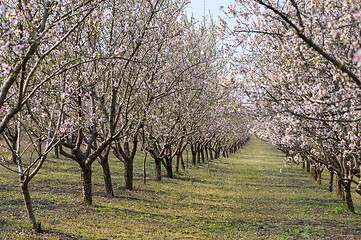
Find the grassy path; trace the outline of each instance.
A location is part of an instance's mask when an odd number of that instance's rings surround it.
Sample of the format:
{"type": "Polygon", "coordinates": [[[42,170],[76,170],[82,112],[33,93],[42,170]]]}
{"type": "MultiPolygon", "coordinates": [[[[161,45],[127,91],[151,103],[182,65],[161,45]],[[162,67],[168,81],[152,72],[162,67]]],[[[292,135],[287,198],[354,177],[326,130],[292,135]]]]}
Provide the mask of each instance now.
{"type": "MultiPolygon", "coordinates": [[[[187,172],[172,179],[164,179],[162,183],[151,181],[146,185],[141,184],[141,155],[135,169],[137,177],[135,191],[127,192],[117,189],[115,198],[108,198],[102,194],[102,179],[99,166],[94,165],[94,207],[84,207],[80,203],[79,171],[74,163],[66,159],[51,160],[45,167],[32,185],[31,193],[33,197],[36,214],[46,232],[37,236],[26,231],[25,214],[21,197],[17,191],[16,177],[0,169],[0,239],[361,239],[361,215],[346,212],[342,202],[333,193],[329,193],[326,186],[316,186],[307,174],[298,166],[284,166],[282,162],[283,155],[273,147],[253,137],[250,142],[241,150],[227,159],[214,160],[209,168],[205,165],[195,168],[190,168],[187,172]]],[[[115,185],[122,183],[121,164],[113,160],[113,181],[115,185]]],[[[361,213],[361,198],[355,195],[356,212],[361,213]]],[[[154,168],[150,160],[148,169],[154,168]]]]}

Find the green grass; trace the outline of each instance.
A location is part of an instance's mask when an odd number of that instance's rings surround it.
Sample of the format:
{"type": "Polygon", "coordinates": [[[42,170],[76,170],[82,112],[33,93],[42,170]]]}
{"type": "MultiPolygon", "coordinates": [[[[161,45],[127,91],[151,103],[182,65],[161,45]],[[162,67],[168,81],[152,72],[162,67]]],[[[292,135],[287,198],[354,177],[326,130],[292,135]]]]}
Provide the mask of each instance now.
{"type": "MultiPolygon", "coordinates": [[[[291,165],[285,167],[282,162],[283,155],[272,146],[253,138],[246,146],[230,158],[211,161],[209,170],[206,165],[195,168],[190,168],[182,174],[176,174],[174,179],[164,178],[161,183],[149,179],[147,185],[142,184],[142,155],[137,156],[135,170],[135,191],[124,191],[119,187],[123,185],[122,164],[114,159],[111,163],[114,190],[117,196],[111,199],[103,194],[102,176],[99,164],[93,163],[94,206],[86,207],[81,204],[80,172],[78,166],[70,160],[50,158],[44,167],[31,183],[31,194],[36,215],[45,230],[44,234],[34,235],[29,231],[21,196],[18,190],[17,176],[0,168],[0,239],[184,239],[359,239],[361,215],[348,213],[342,201],[333,193],[329,193],[326,186],[316,186],[309,176],[298,166],[291,165]]],[[[361,204],[360,197],[354,193],[356,212],[361,213],[361,204]]],[[[148,176],[152,177],[154,165],[149,158],[148,163],[148,176]]]]}

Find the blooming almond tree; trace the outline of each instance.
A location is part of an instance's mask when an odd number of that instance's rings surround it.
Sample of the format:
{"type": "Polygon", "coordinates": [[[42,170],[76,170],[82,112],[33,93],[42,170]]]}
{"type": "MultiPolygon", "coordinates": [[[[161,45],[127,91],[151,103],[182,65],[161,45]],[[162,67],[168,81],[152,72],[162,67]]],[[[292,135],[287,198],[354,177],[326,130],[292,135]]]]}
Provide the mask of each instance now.
{"type": "Polygon", "coordinates": [[[75,31],[78,27],[90,14],[96,5],[96,1],[37,1],[0,1],[0,17],[1,25],[0,30],[1,34],[0,41],[0,62],[2,70],[0,77],[0,133],[4,132],[6,126],[9,122],[23,107],[42,85],[61,73],[67,68],[63,63],[58,63],[50,67],[45,59],[55,54],[63,54],[57,51],[65,42],[71,33],[75,31]]]}

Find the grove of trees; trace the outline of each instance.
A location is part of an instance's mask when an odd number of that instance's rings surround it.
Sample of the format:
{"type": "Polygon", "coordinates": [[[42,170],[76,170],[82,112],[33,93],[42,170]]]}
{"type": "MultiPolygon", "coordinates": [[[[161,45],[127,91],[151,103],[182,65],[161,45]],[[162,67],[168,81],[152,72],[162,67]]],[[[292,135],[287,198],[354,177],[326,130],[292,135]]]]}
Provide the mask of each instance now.
{"type": "Polygon", "coordinates": [[[156,169],[156,179],[161,180],[163,167],[168,177],[173,178],[173,171],[184,167],[183,152],[189,149],[192,154],[192,164],[196,165],[222,156],[226,157],[240,147],[248,138],[249,117],[242,104],[243,99],[232,89],[222,83],[231,77],[228,72],[228,59],[219,43],[216,26],[212,21],[198,25],[183,12],[189,2],[184,0],[46,0],[31,0],[13,1],[0,1],[0,59],[2,71],[0,77],[0,165],[18,176],[20,186],[31,227],[37,232],[41,232],[41,225],[36,221],[28,186],[50,155],[67,158],[79,167],[81,175],[79,183],[82,187],[83,204],[92,205],[92,166],[99,162],[103,170],[104,190],[110,197],[114,195],[109,162],[114,156],[124,163],[124,189],[133,190],[133,162],[136,154],[141,151],[154,158],[156,169]]]}
{"type": "Polygon", "coordinates": [[[257,119],[251,132],[274,144],[287,154],[286,162],[302,163],[321,184],[321,174],[326,169],[330,174],[330,192],[336,176],[336,191],[343,197],[349,210],[354,211],[352,199],[352,184],[356,185],[356,193],[361,194],[361,181],[360,177],[361,163],[360,126],[361,114],[360,110],[361,84],[360,50],[361,46],[361,2],[354,0],[289,0],[285,1],[269,0],[240,0],[225,10],[229,16],[235,19],[235,26],[230,28],[224,20],[219,30],[224,34],[225,45],[232,51],[239,51],[233,61],[233,70],[241,76],[241,81],[234,83],[246,92],[249,100],[253,102],[251,106],[257,119]]]}

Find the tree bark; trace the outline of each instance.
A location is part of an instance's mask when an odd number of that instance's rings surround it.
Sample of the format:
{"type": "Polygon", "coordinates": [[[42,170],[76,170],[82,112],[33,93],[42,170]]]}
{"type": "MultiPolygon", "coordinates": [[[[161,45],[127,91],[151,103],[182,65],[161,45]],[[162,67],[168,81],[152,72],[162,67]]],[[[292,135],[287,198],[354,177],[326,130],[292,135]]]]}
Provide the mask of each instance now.
{"type": "Polygon", "coordinates": [[[202,163],[206,163],[205,162],[204,149],[202,149],[204,148],[200,149],[201,159],[202,163]]]}
{"type": "Polygon", "coordinates": [[[330,193],[331,192],[333,191],[333,185],[334,173],[332,172],[330,172],[329,187],[328,189],[330,193]]]}
{"type": "Polygon", "coordinates": [[[208,164],[209,161],[209,158],[207,144],[204,149],[205,155],[205,160],[208,164]]]}
{"type": "Polygon", "coordinates": [[[146,151],[143,161],[143,184],[146,184],[146,180],[147,176],[146,171],[146,163],[147,157],[147,153],[146,151]]]}
{"type": "Polygon", "coordinates": [[[100,164],[102,167],[103,172],[104,184],[106,194],[111,195],[109,196],[114,196],[114,193],[112,183],[111,175],[108,158],[107,156],[102,159],[101,158],[100,164]]]}
{"type": "Polygon", "coordinates": [[[167,177],[169,178],[173,178],[173,176],[174,178],[173,173],[172,158],[170,157],[166,157],[165,160],[165,164],[166,162],[165,166],[167,173],[167,177]]]}
{"type": "Polygon", "coordinates": [[[340,177],[339,175],[336,175],[336,194],[339,196],[343,196],[342,190],[342,186],[341,182],[340,177]]]}
{"type": "Polygon", "coordinates": [[[36,222],[36,220],[32,206],[32,203],[27,183],[25,183],[21,180],[20,186],[24,199],[25,206],[27,211],[28,219],[31,225],[32,230],[37,233],[42,233],[41,224],[36,222]]]}
{"type": "Polygon", "coordinates": [[[87,205],[92,205],[92,173],[91,166],[85,165],[85,166],[81,168],[81,174],[82,190],[83,202],[87,205]]]}
{"type": "Polygon", "coordinates": [[[310,162],[308,161],[306,161],[306,170],[309,174],[310,172],[310,162]]]}
{"type": "Polygon", "coordinates": [[[192,157],[191,162],[192,166],[196,166],[197,164],[196,158],[197,152],[194,146],[192,145],[191,144],[191,149],[192,157]]]}
{"type": "Polygon", "coordinates": [[[178,173],[179,173],[180,158],[180,155],[178,154],[176,154],[175,168],[175,172],[178,173]]]}
{"type": "Polygon", "coordinates": [[[197,164],[199,165],[201,162],[201,152],[198,148],[197,151],[197,155],[196,153],[197,157],[197,164]]]}
{"type": "Polygon", "coordinates": [[[355,211],[352,199],[351,192],[351,181],[343,181],[343,185],[345,200],[347,208],[347,209],[353,213],[355,212],[355,211]]]}
{"type": "Polygon", "coordinates": [[[61,143],[57,144],[54,148],[54,152],[55,158],[57,158],[58,160],[59,156],[59,146],[57,146],[61,143]]]}
{"type": "Polygon", "coordinates": [[[311,175],[314,180],[317,181],[317,171],[315,167],[312,167],[311,170],[311,175]]]}
{"type": "Polygon", "coordinates": [[[129,190],[133,190],[133,160],[134,159],[130,158],[126,160],[124,160],[124,177],[125,183],[124,188],[129,190]]]}
{"type": "Polygon", "coordinates": [[[162,177],[161,168],[161,163],[160,159],[157,159],[156,157],[155,162],[155,169],[156,173],[155,180],[157,181],[161,181],[162,177]]]}
{"type": "Polygon", "coordinates": [[[180,157],[181,167],[183,171],[187,168],[185,168],[184,158],[183,160],[183,156],[181,153],[180,157]]]}
{"type": "Polygon", "coordinates": [[[213,150],[211,149],[209,149],[210,159],[210,160],[214,160],[213,154],[213,150]]]}

